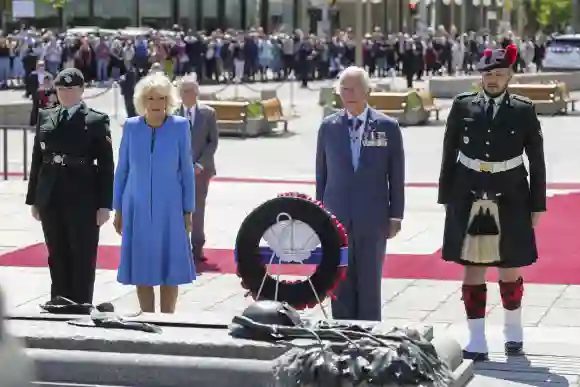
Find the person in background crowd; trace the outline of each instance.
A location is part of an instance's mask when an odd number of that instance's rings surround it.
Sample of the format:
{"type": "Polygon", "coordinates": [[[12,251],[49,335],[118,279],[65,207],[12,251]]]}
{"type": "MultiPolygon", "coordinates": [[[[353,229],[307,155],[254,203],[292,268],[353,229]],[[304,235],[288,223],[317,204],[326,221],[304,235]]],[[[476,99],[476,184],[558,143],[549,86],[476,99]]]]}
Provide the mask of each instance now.
{"type": "Polygon", "coordinates": [[[126,73],[122,76],[119,83],[121,94],[123,95],[125,107],[128,118],[138,116],[135,110],[134,99],[134,95],[135,87],[141,77],[138,69],[130,62],[126,60],[125,65],[126,69],[126,73]]]}
{"type": "Polygon", "coordinates": [[[61,67],[62,60],[63,48],[61,44],[57,40],[55,36],[50,36],[49,42],[44,45],[42,57],[43,56],[48,72],[55,76],[56,76],[59,71],[61,67]]]}
{"type": "Polygon", "coordinates": [[[75,67],[81,71],[86,83],[90,84],[93,79],[92,66],[95,56],[94,52],[87,38],[80,40],[80,47],[76,50],[74,59],[75,67]]]}
{"type": "Polygon", "coordinates": [[[0,38],[0,87],[7,88],[10,79],[12,74],[11,67],[11,50],[9,42],[4,38],[0,38]]]}
{"type": "Polygon", "coordinates": [[[96,42],[95,48],[94,48],[96,60],[96,80],[101,83],[107,82],[105,81],[109,79],[109,73],[108,69],[111,58],[109,45],[103,39],[99,37],[96,42]]]}
{"type": "Polygon", "coordinates": [[[439,184],[438,202],[444,205],[446,214],[442,252],[443,260],[455,262],[465,267],[462,294],[470,335],[470,339],[463,353],[463,358],[478,361],[488,360],[488,349],[485,331],[486,304],[487,300],[486,269],[493,266],[499,268],[499,287],[504,313],[505,354],[510,356],[523,354],[522,300],[524,290],[524,282],[520,268],[534,263],[538,258],[534,229],[546,207],[546,168],[544,156],[542,131],[533,105],[528,99],[508,93],[507,88],[513,74],[513,65],[517,57],[517,48],[508,45],[506,49],[486,50],[476,69],[482,73],[483,91],[465,93],[456,97],[449,115],[443,142],[443,153],[439,184]],[[529,180],[523,157],[524,151],[529,161],[529,180]]]}
{"type": "Polygon", "coordinates": [[[31,126],[36,126],[38,119],[39,111],[42,109],[46,109],[55,107],[59,103],[56,95],[56,91],[53,84],[53,79],[50,75],[44,78],[43,84],[39,87],[38,91],[33,99],[33,105],[31,110],[30,123],[31,126]]]}
{"type": "Polygon", "coordinates": [[[192,232],[192,214],[195,209],[195,181],[191,150],[191,134],[187,119],[172,114],[178,106],[178,95],[169,78],[160,73],[152,73],[139,81],[135,89],[135,105],[138,116],[130,118],[124,124],[114,185],[114,226],[117,233],[122,236],[120,264],[118,270],[118,281],[123,284],[136,286],[140,307],[143,312],[155,312],[155,286],[160,286],[160,313],[174,313],[178,295],[178,285],[191,283],[196,277],[188,233],[192,232]]]}
{"type": "Polygon", "coordinates": [[[404,173],[405,164],[402,135],[397,121],[369,107],[367,103],[370,85],[368,74],[364,69],[352,66],[345,69],[338,79],[338,91],[345,109],[324,119],[318,133],[316,160],[316,197],[344,226],[348,232],[349,259],[346,279],[339,284],[336,299],[332,301],[333,319],[381,321],[381,293],[382,271],[387,240],[396,236],[400,232],[405,204],[404,173]]]}
{"type": "Polygon", "coordinates": [[[52,74],[46,71],[45,65],[45,61],[39,61],[36,65],[36,70],[31,73],[28,78],[26,84],[26,97],[36,97],[38,89],[45,84],[45,79],[48,78],[52,79],[53,78],[52,74]]]}
{"type": "Polygon", "coordinates": [[[54,79],[60,106],[40,111],[33,148],[30,177],[25,203],[31,207],[32,216],[41,223],[48,252],[48,262],[51,278],[51,297],[46,306],[62,303],[64,298],[79,304],[92,304],[100,228],[108,221],[112,202],[113,174],[113,154],[108,115],[87,107],[82,98],[85,80],[78,69],[65,69],[54,79]]]}
{"type": "Polygon", "coordinates": [[[206,261],[203,249],[206,240],[204,227],[206,202],[211,178],[216,175],[214,156],[217,149],[219,136],[218,134],[216,114],[213,108],[198,103],[199,87],[195,73],[183,76],[178,85],[179,91],[181,96],[182,104],[178,110],[178,114],[188,119],[191,130],[193,160],[195,172],[196,188],[195,197],[196,201],[191,237],[192,248],[194,259],[201,262],[206,261]]]}
{"type": "MultiPolygon", "coordinates": [[[[339,29],[332,36],[325,38],[299,30],[289,33],[282,30],[267,32],[260,28],[251,28],[247,30],[221,29],[206,32],[181,29],[177,26],[171,30],[151,30],[134,39],[121,30],[111,33],[99,30],[83,33],[68,31],[59,33],[49,30],[23,29],[6,35],[14,61],[9,65],[11,72],[5,87],[19,87],[17,72],[19,64],[14,49],[18,48],[26,76],[33,71],[38,60],[45,60],[49,71],[76,66],[83,72],[88,84],[92,84],[95,79],[103,85],[127,71],[123,63],[130,59],[144,76],[153,62],[160,61],[163,71],[171,77],[196,72],[199,84],[231,82],[234,78],[244,82],[296,79],[319,80],[334,79],[341,70],[354,64],[356,47],[354,34],[350,28],[339,29]],[[313,49],[304,51],[305,42],[313,49]],[[61,58],[54,54],[60,50],[61,58]]],[[[437,75],[452,75],[459,71],[470,73],[485,49],[507,40],[519,42],[533,41],[535,69],[542,69],[546,41],[541,35],[530,37],[516,37],[509,31],[501,35],[493,36],[484,31],[478,32],[470,31],[459,36],[454,26],[448,32],[442,25],[436,29],[427,28],[426,33],[420,36],[382,31],[380,27],[368,32],[364,41],[364,66],[371,77],[383,77],[392,72],[397,76],[409,75],[403,63],[414,63],[414,77],[420,78],[423,71],[430,69],[437,75]],[[405,42],[410,40],[416,49],[411,53],[405,51],[405,42]]],[[[518,70],[524,71],[525,66],[519,66],[518,70]]]]}

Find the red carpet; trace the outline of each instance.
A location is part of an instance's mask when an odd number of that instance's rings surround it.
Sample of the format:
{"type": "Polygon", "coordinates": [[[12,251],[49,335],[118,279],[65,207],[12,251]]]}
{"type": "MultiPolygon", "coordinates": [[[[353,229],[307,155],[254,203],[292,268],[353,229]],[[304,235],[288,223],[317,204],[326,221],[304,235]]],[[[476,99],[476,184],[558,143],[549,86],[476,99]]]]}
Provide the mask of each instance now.
{"type": "MultiPolygon", "coordinates": [[[[540,254],[540,258],[537,264],[525,269],[525,277],[528,282],[550,284],[580,284],[580,193],[560,195],[548,199],[548,211],[541,220],[537,233],[540,254]]],[[[390,254],[384,267],[383,278],[395,278],[457,280],[461,279],[461,266],[444,262],[440,258],[440,252],[428,255],[412,255],[390,254]]],[[[35,267],[46,267],[46,251],[43,244],[37,244],[0,256],[0,266],[35,267]]],[[[235,266],[232,249],[208,249],[206,253],[209,261],[197,269],[203,272],[235,273],[235,266]]],[[[99,250],[98,265],[100,269],[116,270],[119,260],[118,247],[102,246],[99,250]]],[[[297,265],[284,265],[274,269],[277,273],[298,275],[311,273],[313,268],[297,265]]],[[[495,280],[495,273],[490,274],[490,280],[495,280]]]]}

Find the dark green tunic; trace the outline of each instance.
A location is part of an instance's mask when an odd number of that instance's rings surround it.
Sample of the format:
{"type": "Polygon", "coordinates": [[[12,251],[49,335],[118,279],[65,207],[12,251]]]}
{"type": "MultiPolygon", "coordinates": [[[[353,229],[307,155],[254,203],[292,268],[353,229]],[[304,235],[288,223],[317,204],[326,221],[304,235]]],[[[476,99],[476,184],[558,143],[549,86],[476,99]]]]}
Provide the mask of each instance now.
{"type": "Polygon", "coordinates": [[[448,118],[444,139],[442,163],[439,184],[438,202],[447,205],[442,253],[444,260],[467,265],[472,264],[461,259],[463,245],[466,234],[471,206],[477,197],[477,193],[490,192],[499,206],[499,221],[501,230],[500,245],[501,262],[494,266],[509,267],[531,266],[538,258],[534,231],[531,224],[531,213],[546,211],[546,174],[541,127],[532,102],[523,97],[507,93],[498,109],[491,124],[485,116],[485,99],[483,94],[473,92],[460,95],[455,99],[448,118]],[[529,183],[527,170],[524,164],[511,170],[497,173],[479,172],[468,168],[458,162],[459,151],[471,159],[493,162],[505,161],[526,153],[529,163],[529,183]]]}

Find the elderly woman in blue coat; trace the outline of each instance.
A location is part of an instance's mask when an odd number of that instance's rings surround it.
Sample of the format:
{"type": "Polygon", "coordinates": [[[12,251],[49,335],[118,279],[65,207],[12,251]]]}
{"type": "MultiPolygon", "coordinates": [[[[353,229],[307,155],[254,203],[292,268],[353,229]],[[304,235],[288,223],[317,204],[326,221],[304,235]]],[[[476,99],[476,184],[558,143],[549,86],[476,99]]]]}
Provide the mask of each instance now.
{"type": "Polygon", "coordinates": [[[194,206],[194,174],[191,151],[190,127],[186,119],[172,114],[178,104],[178,93],[170,81],[163,73],[152,73],[139,81],[135,88],[134,103],[138,116],[129,118],[124,126],[114,184],[114,226],[118,234],[122,236],[120,264],[118,270],[118,281],[123,284],[136,285],[140,307],[143,312],[155,312],[155,286],[160,286],[160,312],[165,313],[174,313],[178,294],[178,285],[190,283],[195,279],[195,270],[188,236],[191,229],[194,206]]]}

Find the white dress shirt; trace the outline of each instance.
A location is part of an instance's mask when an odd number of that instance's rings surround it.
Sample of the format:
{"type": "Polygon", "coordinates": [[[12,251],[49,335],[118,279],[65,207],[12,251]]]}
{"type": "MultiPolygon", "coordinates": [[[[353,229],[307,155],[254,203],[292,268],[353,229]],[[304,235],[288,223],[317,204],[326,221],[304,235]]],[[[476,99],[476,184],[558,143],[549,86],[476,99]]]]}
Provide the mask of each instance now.
{"type": "Polygon", "coordinates": [[[195,118],[197,110],[196,105],[195,105],[190,108],[189,107],[188,116],[190,123],[192,129],[195,122],[195,118]]]}
{"type": "Polygon", "coordinates": [[[347,112],[347,114],[349,121],[349,130],[350,140],[351,154],[353,167],[355,171],[358,169],[360,159],[362,140],[364,133],[364,129],[366,125],[367,121],[368,111],[368,106],[366,106],[362,113],[357,116],[356,117],[347,112]],[[351,123],[354,118],[358,118],[359,124],[356,128],[351,127],[351,123]]]}

